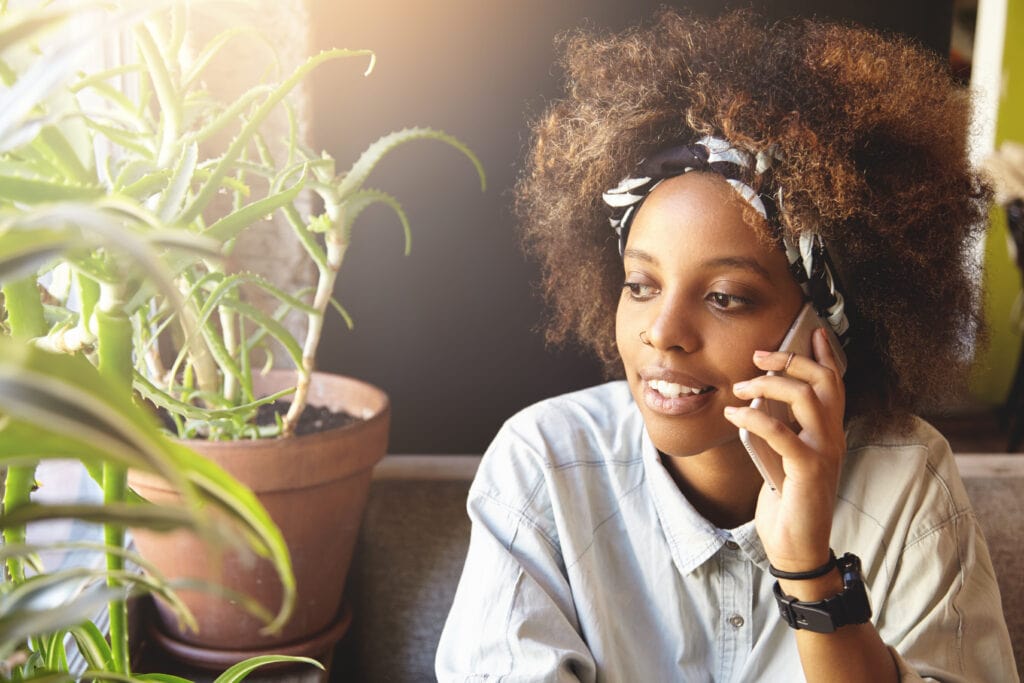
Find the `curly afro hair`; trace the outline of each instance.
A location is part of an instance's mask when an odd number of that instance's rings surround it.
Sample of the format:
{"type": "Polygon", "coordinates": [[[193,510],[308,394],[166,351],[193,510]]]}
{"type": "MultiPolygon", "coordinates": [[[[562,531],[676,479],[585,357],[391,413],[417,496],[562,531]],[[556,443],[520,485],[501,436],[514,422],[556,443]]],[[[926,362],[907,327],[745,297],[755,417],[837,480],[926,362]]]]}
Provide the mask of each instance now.
{"type": "Polygon", "coordinates": [[[515,192],[526,252],[541,263],[541,290],[551,313],[545,334],[551,343],[579,342],[596,352],[611,377],[623,373],[614,340],[614,318],[624,276],[602,195],[652,152],[713,133],[752,153],[773,148],[778,158],[771,181],[786,190],[781,229],[793,236],[807,230],[821,234],[838,269],[851,324],[847,386],[848,416],[867,415],[894,426],[912,412],[935,409],[965,386],[974,349],[985,340],[980,275],[971,251],[984,227],[992,190],[967,162],[969,98],[939,58],[906,39],[884,36],[863,28],[806,20],[770,23],[750,12],[736,12],[717,19],[692,18],[664,9],[652,23],[610,36],[578,31],[561,38],[567,91],[533,124],[532,150],[515,192]]]}

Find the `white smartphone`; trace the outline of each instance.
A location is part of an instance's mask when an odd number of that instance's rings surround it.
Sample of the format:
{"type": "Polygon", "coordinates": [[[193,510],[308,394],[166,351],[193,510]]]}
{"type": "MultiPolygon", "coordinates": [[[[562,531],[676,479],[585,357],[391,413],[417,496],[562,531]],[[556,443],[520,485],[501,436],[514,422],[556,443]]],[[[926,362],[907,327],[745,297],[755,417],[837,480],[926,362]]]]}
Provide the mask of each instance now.
{"type": "MultiPolygon", "coordinates": [[[[812,358],[812,333],[819,328],[824,328],[841,376],[846,373],[847,359],[839,340],[827,322],[817,314],[810,302],[804,304],[783,340],[778,350],[812,358]]],[[[767,484],[775,493],[779,493],[784,474],[781,456],[763,439],[741,427],[738,434],[742,443],[767,484]]],[[[760,398],[756,398],[750,403],[751,408],[764,411],[771,416],[787,424],[791,424],[793,420],[789,405],[782,402],[760,398]]],[[[770,371],[768,375],[776,375],[785,373],[770,371]]]]}

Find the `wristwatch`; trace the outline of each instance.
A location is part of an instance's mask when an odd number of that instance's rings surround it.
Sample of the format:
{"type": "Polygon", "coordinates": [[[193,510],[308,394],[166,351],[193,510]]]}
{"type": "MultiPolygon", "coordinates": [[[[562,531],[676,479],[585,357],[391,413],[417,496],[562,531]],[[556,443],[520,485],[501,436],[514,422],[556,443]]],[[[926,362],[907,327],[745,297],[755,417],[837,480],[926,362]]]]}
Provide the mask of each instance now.
{"type": "Polygon", "coordinates": [[[820,633],[830,633],[843,626],[867,622],[873,616],[861,574],[861,563],[859,558],[851,553],[847,553],[835,561],[842,575],[844,587],[840,593],[824,600],[809,602],[802,602],[793,597],[784,595],[778,582],[774,586],[774,594],[782,617],[793,629],[802,629],[820,633]]]}

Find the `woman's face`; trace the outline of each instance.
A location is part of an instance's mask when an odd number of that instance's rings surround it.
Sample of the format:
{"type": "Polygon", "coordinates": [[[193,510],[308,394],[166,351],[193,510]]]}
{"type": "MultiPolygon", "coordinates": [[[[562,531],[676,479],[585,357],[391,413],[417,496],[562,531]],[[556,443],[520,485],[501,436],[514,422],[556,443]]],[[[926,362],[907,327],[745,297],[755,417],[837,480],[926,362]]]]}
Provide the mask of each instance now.
{"type": "Polygon", "coordinates": [[[760,374],[751,361],[754,350],[776,350],[803,303],[803,293],[789,273],[787,258],[779,248],[761,242],[743,217],[744,202],[721,176],[693,171],[664,181],[649,194],[632,222],[624,257],[625,283],[617,310],[616,339],[632,394],[640,408],[653,444],[663,453],[674,456],[695,455],[718,447],[741,448],[736,428],[723,417],[724,406],[746,404],[732,394],[732,384],[760,374]]]}

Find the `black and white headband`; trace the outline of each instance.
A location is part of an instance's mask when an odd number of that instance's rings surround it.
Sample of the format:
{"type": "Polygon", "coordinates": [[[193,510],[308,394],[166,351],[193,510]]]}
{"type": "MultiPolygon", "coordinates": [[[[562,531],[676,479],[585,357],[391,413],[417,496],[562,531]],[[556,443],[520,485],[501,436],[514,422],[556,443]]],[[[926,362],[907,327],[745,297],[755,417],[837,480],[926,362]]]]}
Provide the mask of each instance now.
{"type": "Polygon", "coordinates": [[[722,138],[706,136],[691,144],[667,148],[640,162],[634,175],[623,179],[618,186],[603,193],[602,198],[612,210],[610,222],[618,237],[620,256],[624,251],[632,221],[647,195],[663,180],[693,171],[713,172],[724,177],[733,188],[758,214],[776,228],[781,236],[792,274],[820,315],[826,318],[836,335],[844,339],[849,327],[843,296],[837,287],[833,268],[820,235],[801,233],[796,244],[779,227],[778,215],[782,208],[782,188],[773,195],[758,193],[745,180],[752,168],[756,177],[770,171],[775,156],[770,151],[751,154],[735,147],[722,138]]]}

